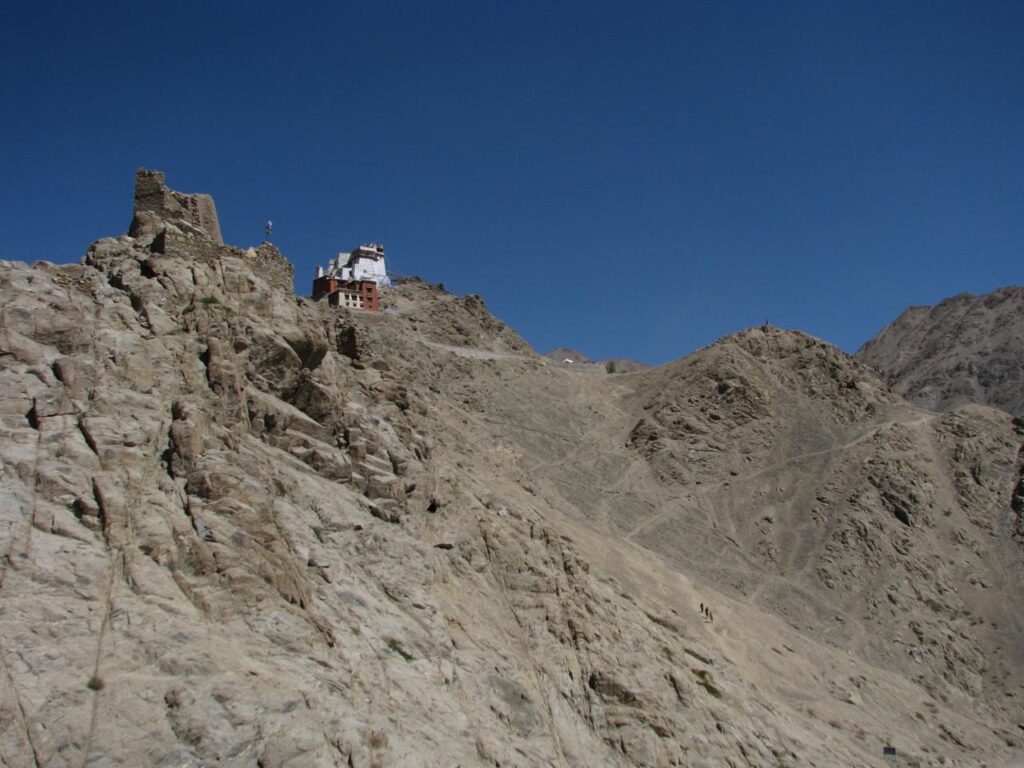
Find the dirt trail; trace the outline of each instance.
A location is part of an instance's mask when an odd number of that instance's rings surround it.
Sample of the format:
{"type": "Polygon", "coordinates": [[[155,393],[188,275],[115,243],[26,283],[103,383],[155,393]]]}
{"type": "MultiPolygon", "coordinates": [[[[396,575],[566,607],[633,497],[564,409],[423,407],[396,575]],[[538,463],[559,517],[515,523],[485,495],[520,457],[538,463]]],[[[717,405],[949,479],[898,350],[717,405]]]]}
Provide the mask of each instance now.
{"type": "Polygon", "coordinates": [[[489,350],[474,347],[450,345],[423,339],[422,343],[433,349],[454,354],[459,357],[482,360],[523,360],[538,361],[548,365],[546,359],[531,355],[527,355],[509,352],[489,350]]]}
{"type": "MultiPolygon", "coordinates": [[[[900,548],[904,530],[878,502],[882,491],[865,482],[866,462],[871,462],[877,483],[900,477],[904,461],[926,473],[948,474],[948,457],[934,442],[943,416],[883,398],[876,408],[832,415],[830,399],[809,400],[809,396],[768,378],[759,382],[771,410],[751,422],[767,432],[765,456],[753,452],[754,462],[731,459],[728,452],[741,445],[726,429],[743,430],[742,420],[710,436],[707,444],[724,446],[724,452],[703,451],[686,484],[659,478],[651,460],[629,444],[636,426],[657,413],[646,406],[662,390],[676,385],[658,371],[623,376],[547,365],[507,389],[491,392],[488,425],[519,445],[519,470],[545,500],[573,517],[580,529],[617,540],[620,554],[605,554],[614,564],[645,556],[693,580],[684,609],[691,611],[702,599],[720,607],[714,624],[698,624],[723,647],[739,649],[756,640],[758,616],[770,616],[818,643],[807,653],[837,652],[888,673],[904,667],[907,657],[887,651],[879,636],[897,637],[904,633],[908,614],[878,610],[879,597],[908,579],[902,565],[888,555],[891,537],[900,548]],[[867,503],[874,504],[890,532],[879,538],[880,524],[862,516],[867,503]],[[823,585],[822,565],[833,567],[834,590],[823,585]],[[877,565],[863,570],[863,557],[877,565]]],[[[682,400],[670,403],[668,412],[680,423],[712,413],[714,403],[682,400]]],[[[944,521],[932,534],[927,528],[916,534],[921,546],[949,558],[944,521]]],[[[673,452],[669,422],[659,426],[658,452],[673,452]]],[[[951,494],[948,481],[935,483],[935,504],[945,505],[951,494]]],[[[920,627],[921,614],[911,614],[920,627]]]]}
{"type": "MultiPolygon", "coordinates": [[[[385,313],[350,311],[292,296],[293,267],[266,243],[257,255],[177,235],[144,215],[136,235],[97,241],[77,268],[2,263],[3,308],[2,511],[0,647],[0,716],[0,761],[24,764],[499,765],[884,765],[877,746],[897,735],[908,765],[1000,765],[1016,746],[1024,675],[1020,544],[1009,499],[1020,478],[1020,437],[1007,415],[980,407],[939,417],[908,406],[865,367],[818,339],[765,325],[732,335],[682,360],[649,371],[610,375],[597,366],[563,366],[541,359],[476,296],[456,297],[414,278],[380,291],[385,313]]],[[[178,200],[155,173],[143,171],[137,201],[178,200]]]]}

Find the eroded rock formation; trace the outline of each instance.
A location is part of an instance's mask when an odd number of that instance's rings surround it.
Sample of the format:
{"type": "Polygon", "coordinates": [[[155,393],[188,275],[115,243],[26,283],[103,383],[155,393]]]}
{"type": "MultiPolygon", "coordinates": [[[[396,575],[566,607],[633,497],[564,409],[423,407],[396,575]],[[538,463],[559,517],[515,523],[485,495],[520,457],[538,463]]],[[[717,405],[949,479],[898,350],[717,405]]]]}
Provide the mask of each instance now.
{"type": "Polygon", "coordinates": [[[269,245],[246,251],[221,244],[212,207],[163,188],[163,177],[147,173],[130,235],[96,241],[78,265],[0,263],[0,662],[0,762],[10,766],[153,765],[329,766],[420,765],[693,766],[882,765],[881,745],[895,742],[910,765],[993,765],[1019,754],[1021,551],[1012,499],[1021,477],[1017,435],[1007,415],[977,405],[942,416],[911,408],[862,366],[821,342],[796,333],[751,330],[668,367],[621,375],[549,364],[474,297],[457,298],[415,279],[382,293],[388,313],[339,311],[291,294],[291,266],[269,245]],[[699,603],[714,605],[714,623],[698,612],[699,603]]]}
{"type": "Polygon", "coordinates": [[[857,355],[860,360],[876,368],[895,390],[912,402],[934,410],[945,410],[969,403],[985,403],[1004,409],[1017,416],[1024,416],[1024,287],[1009,286],[978,297],[965,293],[945,300],[935,306],[911,307],[864,345],[857,355]]]}

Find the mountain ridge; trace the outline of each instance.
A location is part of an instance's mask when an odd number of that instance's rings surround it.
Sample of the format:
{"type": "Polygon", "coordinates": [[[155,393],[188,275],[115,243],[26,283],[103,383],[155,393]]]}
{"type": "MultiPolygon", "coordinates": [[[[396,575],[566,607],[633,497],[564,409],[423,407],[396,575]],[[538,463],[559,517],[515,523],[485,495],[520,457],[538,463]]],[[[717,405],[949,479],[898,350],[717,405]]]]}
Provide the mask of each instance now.
{"type": "Polygon", "coordinates": [[[988,403],[1019,416],[1024,415],[1024,295],[1023,286],[1007,286],[983,295],[964,293],[945,299],[934,306],[910,307],[866,343],[857,353],[858,358],[876,368],[895,389],[910,400],[933,410],[943,410],[968,402],[988,403]]]}
{"type": "Polygon", "coordinates": [[[132,235],[98,240],[78,265],[0,263],[2,418],[0,656],[9,685],[0,688],[0,755],[9,765],[559,765],[890,765],[881,747],[895,743],[902,765],[1007,765],[1021,754],[1014,704],[1021,695],[1021,530],[1009,500],[1021,478],[1020,437],[1007,414],[979,405],[936,415],[908,405],[862,364],[812,336],[770,328],[747,329],[674,363],[622,377],[597,366],[560,366],[536,354],[476,296],[455,297],[419,280],[382,290],[382,313],[337,309],[291,294],[291,265],[269,244],[242,251],[213,238],[209,210],[176,195],[185,214],[158,212],[132,235]]]}

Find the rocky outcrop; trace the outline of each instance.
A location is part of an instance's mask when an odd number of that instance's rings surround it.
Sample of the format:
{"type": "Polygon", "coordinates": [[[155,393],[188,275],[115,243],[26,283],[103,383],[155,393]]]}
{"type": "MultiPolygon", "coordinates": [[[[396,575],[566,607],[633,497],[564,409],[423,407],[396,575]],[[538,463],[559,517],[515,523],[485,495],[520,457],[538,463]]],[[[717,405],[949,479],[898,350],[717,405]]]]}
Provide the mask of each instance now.
{"type": "MultiPolygon", "coordinates": [[[[766,766],[799,748],[749,701],[757,692],[669,612],[656,619],[595,577],[568,538],[549,527],[524,490],[481,504],[487,483],[447,461],[436,463],[424,406],[367,343],[359,361],[346,356],[341,338],[368,332],[351,317],[280,294],[246,271],[246,259],[225,253],[219,269],[142,249],[121,238],[94,244],[81,267],[1,265],[0,288],[5,296],[2,377],[3,603],[0,631],[5,680],[0,751],[9,765],[267,765],[716,765],[723,754],[766,766]]],[[[841,761],[851,755],[841,746],[824,749],[841,761]]]]}
{"type": "MultiPolygon", "coordinates": [[[[635,527],[631,535],[649,547],[697,569],[714,570],[739,593],[830,642],[845,644],[850,616],[858,616],[873,639],[856,647],[877,665],[900,667],[932,685],[951,684],[975,696],[999,683],[1017,661],[982,652],[994,640],[987,622],[1002,623],[995,615],[979,616],[979,592],[1002,582],[1006,562],[1024,563],[1012,534],[1017,514],[1010,508],[1020,441],[1008,416],[992,409],[967,406],[944,416],[911,409],[867,368],[829,345],[801,334],[765,327],[730,336],[691,357],[649,374],[644,414],[630,434],[630,445],[647,460],[662,484],[680,494],[677,510],[635,527]]],[[[1018,634],[1016,620],[1001,643],[1018,634]]]]}
{"type": "Polygon", "coordinates": [[[169,192],[182,209],[149,205],[130,235],[96,241],[76,266],[0,262],[0,762],[13,766],[213,765],[270,766],[478,765],[747,766],[880,764],[880,746],[898,737],[902,755],[921,765],[970,765],[1007,759],[1017,747],[1011,708],[1020,689],[1019,523],[1010,505],[1021,476],[1016,434],[1007,416],[981,407],[934,418],[905,405],[862,367],[816,339],[774,330],[749,331],[672,366],[629,376],[543,362],[475,297],[455,297],[418,280],[381,291],[386,312],[360,313],[293,296],[287,262],[268,244],[250,252],[224,245],[169,192]],[[714,622],[697,609],[713,602],[714,622]]]}
{"type": "Polygon", "coordinates": [[[444,291],[443,286],[429,284],[417,278],[403,280],[402,290],[384,296],[382,300],[386,308],[407,318],[409,327],[428,340],[438,344],[497,352],[533,354],[529,344],[514,330],[493,316],[488,310],[482,298],[477,295],[454,297],[444,291]]]}
{"type": "Polygon", "coordinates": [[[857,354],[858,359],[878,370],[893,388],[912,402],[933,410],[948,410],[967,403],[989,404],[1024,417],[1024,287],[1010,286],[979,297],[965,293],[945,300],[935,306],[911,307],[865,344],[857,354]]]}
{"type": "Polygon", "coordinates": [[[887,405],[898,402],[870,372],[832,346],[804,334],[764,326],[730,336],[685,359],[651,372],[642,390],[650,394],[643,402],[644,415],[631,431],[630,444],[649,458],[661,478],[687,484],[703,482],[701,477],[746,474],[750,468],[770,464],[781,440],[796,439],[809,450],[826,447],[832,441],[830,432],[848,422],[866,419],[887,405]]]}

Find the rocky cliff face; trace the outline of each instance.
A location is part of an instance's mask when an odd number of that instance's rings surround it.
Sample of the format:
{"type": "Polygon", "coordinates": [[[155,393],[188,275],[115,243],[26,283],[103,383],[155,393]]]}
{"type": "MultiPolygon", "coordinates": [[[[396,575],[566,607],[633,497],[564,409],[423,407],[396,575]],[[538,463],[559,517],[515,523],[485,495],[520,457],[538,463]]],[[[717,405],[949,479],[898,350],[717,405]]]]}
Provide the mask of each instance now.
{"type": "MultiPolygon", "coordinates": [[[[97,241],[78,265],[0,263],[0,596],[0,762],[13,766],[211,765],[276,766],[472,765],[767,766],[882,764],[881,745],[895,742],[906,765],[998,765],[1019,753],[1021,559],[1011,498],[1021,472],[1010,417],[978,406],[942,416],[917,411],[892,394],[866,369],[820,341],[780,331],[750,331],[670,366],[625,376],[549,364],[473,297],[458,298],[416,280],[383,292],[384,313],[335,310],[291,294],[291,267],[271,245],[245,251],[220,244],[208,218],[139,203],[130,235],[97,241]]],[[[161,186],[156,195],[188,212],[205,206],[161,186]]],[[[142,199],[153,199],[153,176],[140,176],[142,199]]]]}
{"type": "Polygon", "coordinates": [[[911,307],[865,344],[857,354],[858,359],[878,370],[894,389],[912,402],[932,410],[947,410],[966,403],[986,403],[1024,417],[1024,287],[1010,286],[979,297],[964,293],[933,306],[911,307]]]}
{"type": "Polygon", "coordinates": [[[1012,490],[1022,468],[1018,452],[1021,440],[1006,414],[970,405],[943,416],[912,408],[883,385],[869,369],[820,340],[767,327],[728,337],[692,357],[653,373],[644,415],[630,435],[631,444],[647,459],[663,485],[680,489],[678,510],[640,522],[630,535],[645,545],[702,572],[715,573],[737,593],[829,643],[849,648],[878,666],[895,666],[929,686],[948,684],[976,696],[1004,689],[1007,696],[1018,695],[1022,657],[1015,651],[1004,657],[990,649],[1014,643],[1024,627],[990,603],[988,588],[1011,589],[1021,574],[1020,519],[1011,507],[1012,490]]]}

